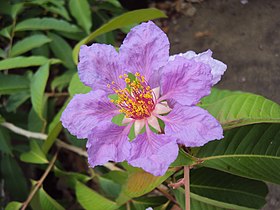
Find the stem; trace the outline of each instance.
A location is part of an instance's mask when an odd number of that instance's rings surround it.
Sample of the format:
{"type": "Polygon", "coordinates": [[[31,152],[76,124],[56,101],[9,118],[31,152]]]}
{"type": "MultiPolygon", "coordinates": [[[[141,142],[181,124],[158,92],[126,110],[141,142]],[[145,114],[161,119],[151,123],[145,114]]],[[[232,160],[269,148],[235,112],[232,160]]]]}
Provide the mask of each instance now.
{"type": "Polygon", "coordinates": [[[185,210],[190,210],[190,178],[189,174],[190,170],[189,166],[184,166],[184,178],[185,194],[185,210]]]}
{"type": "Polygon", "coordinates": [[[36,184],[34,188],[29,195],[27,199],[23,204],[21,210],[25,210],[38,190],[39,190],[45,179],[51,170],[56,160],[57,156],[58,153],[56,153],[50,162],[49,165],[44,173],[40,179],[36,184]]]}
{"type": "MultiPolygon", "coordinates": [[[[28,138],[33,138],[42,140],[46,140],[48,136],[49,135],[47,135],[43,133],[39,133],[28,131],[14,125],[14,124],[6,122],[2,122],[4,123],[0,123],[0,125],[12,131],[17,134],[24,136],[28,138]]],[[[66,149],[75,153],[81,156],[88,158],[88,155],[86,151],[82,150],[82,149],[66,143],[59,139],[56,139],[56,145],[61,148],[66,149]]],[[[108,162],[109,163],[104,164],[104,166],[111,170],[117,170],[122,171],[122,169],[116,166],[112,163],[108,162]]]]}

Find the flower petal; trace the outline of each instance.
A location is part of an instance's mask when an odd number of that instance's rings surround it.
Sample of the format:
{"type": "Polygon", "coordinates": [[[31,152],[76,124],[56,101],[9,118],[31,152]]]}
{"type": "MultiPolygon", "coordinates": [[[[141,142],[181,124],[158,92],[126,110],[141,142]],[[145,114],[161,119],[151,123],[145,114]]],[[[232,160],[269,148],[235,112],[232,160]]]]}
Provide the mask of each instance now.
{"type": "Polygon", "coordinates": [[[92,130],[96,125],[111,121],[112,117],[118,113],[118,110],[113,103],[111,103],[107,97],[106,92],[98,90],[96,91],[92,91],[86,94],[79,94],[75,95],[66,108],[62,114],[61,121],[64,127],[68,129],[71,134],[76,136],[79,138],[87,138],[92,131],[92,130]]]}
{"type": "Polygon", "coordinates": [[[148,82],[152,74],[157,72],[158,69],[166,64],[168,60],[169,56],[169,42],[167,37],[165,33],[151,21],[141,24],[135,27],[129,32],[120,48],[120,55],[126,65],[126,68],[128,71],[133,73],[138,72],[145,77],[148,82]]]}
{"type": "Polygon", "coordinates": [[[164,175],[167,170],[169,166],[176,158],[178,154],[178,147],[174,137],[170,137],[163,134],[158,135],[148,130],[148,134],[146,133],[138,135],[136,139],[131,143],[131,155],[129,159],[128,158],[128,163],[136,167],[141,167],[146,171],[156,176],[164,175]]]}
{"type": "Polygon", "coordinates": [[[183,105],[193,105],[198,103],[201,98],[209,94],[210,94],[210,90],[212,81],[212,77],[209,65],[191,60],[181,57],[177,56],[174,61],[170,61],[167,65],[163,67],[162,71],[161,84],[161,92],[162,96],[160,97],[159,101],[167,99],[173,99],[183,105]]]}
{"type": "Polygon", "coordinates": [[[109,123],[102,126],[98,126],[94,131],[89,137],[89,139],[87,143],[88,161],[91,167],[98,165],[102,165],[109,161],[121,162],[125,160],[129,157],[130,153],[131,146],[129,140],[127,136],[130,126],[128,127],[122,126],[118,126],[112,123],[109,123]]]}
{"type": "Polygon", "coordinates": [[[221,80],[221,76],[223,75],[227,68],[227,65],[220,61],[216,59],[212,58],[212,54],[213,54],[211,50],[207,50],[207,51],[197,54],[193,51],[187,51],[187,52],[183,54],[181,53],[177,55],[170,56],[169,60],[174,60],[176,56],[180,56],[184,57],[188,59],[194,59],[195,61],[202,62],[209,65],[211,68],[211,73],[213,76],[212,86],[213,85],[214,85],[220,81],[221,80]]]}
{"type": "Polygon", "coordinates": [[[143,119],[141,120],[135,120],[134,126],[135,136],[137,136],[141,131],[145,125],[145,120],[143,119]]]}
{"type": "Polygon", "coordinates": [[[109,45],[101,44],[92,44],[90,47],[85,45],[81,46],[79,56],[78,73],[81,80],[84,84],[91,87],[95,89],[102,89],[108,92],[113,90],[107,88],[107,84],[111,84],[112,81],[116,82],[122,88],[125,84],[119,77],[119,75],[123,74],[123,68],[120,63],[118,58],[118,54],[113,46],[109,45]]]}
{"type": "Polygon", "coordinates": [[[211,115],[205,110],[201,108],[195,106],[191,107],[187,106],[184,106],[177,104],[167,116],[159,116],[165,123],[165,132],[167,135],[171,135],[177,138],[177,142],[184,145],[188,147],[196,147],[201,146],[205,144],[210,141],[217,139],[223,139],[223,131],[221,126],[219,122],[211,115]]]}

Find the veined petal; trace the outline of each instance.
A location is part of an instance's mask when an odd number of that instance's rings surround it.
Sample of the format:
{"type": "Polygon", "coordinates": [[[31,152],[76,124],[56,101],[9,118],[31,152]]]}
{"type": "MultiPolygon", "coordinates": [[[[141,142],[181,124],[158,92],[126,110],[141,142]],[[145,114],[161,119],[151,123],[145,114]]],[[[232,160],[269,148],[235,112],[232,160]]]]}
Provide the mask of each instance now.
{"type": "Polygon", "coordinates": [[[167,37],[165,33],[151,21],[141,24],[135,27],[129,32],[120,48],[120,55],[123,61],[126,65],[127,70],[133,73],[138,72],[145,77],[146,80],[150,83],[149,81],[152,74],[157,72],[158,69],[166,64],[168,60],[169,56],[169,42],[167,37]]]}
{"type": "Polygon", "coordinates": [[[168,62],[168,64],[162,68],[161,87],[161,96],[159,100],[160,101],[168,99],[172,99],[179,103],[183,105],[193,105],[198,103],[201,98],[209,94],[210,94],[212,79],[211,70],[209,66],[201,62],[198,62],[181,57],[177,56],[173,61],[168,62]]]}
{"type": "Polygon", "coordinates": [[[96,127],[91,135],[90,135],[87,143],[88,161],[91,167],[98,165],[102,165],[109,161],[121,162],[125,160],[129,157],[130,153],[131,146],[129,140],[127,136],[130,126],[118,126],[112,123],[108,123],[101,126],[96,127]]]}
{"type": "Polygon", "coordinates": [[[205,110],[201,108],[194,106],[190,107],[188,106],[184,106],[177,104],[167,116],[159,116],[165,123],[165,134],[176,137],[178,143],[183,144],[188,147],[196,147],[201,146],[212,140],[218,140],[223,138],[223,131],[221,126],[219,122],[211,115],[205,110]]]}
{"type": "Polygon", "coordinates": [[[118,58],[118,54],[113,46],[104,44],[92,44],[90,47],[85,45],[81,46],[79,56],[78,73],[81,80],[84,84],[91,87],[95,89],[102,89],[107,92],[111,92],[112,90],[107,88],[107,84],[111,84],[113,80],[118,86],[123,87],[124,85],[123,81],[120,80],[119,76],[124,73],[123,68],[118,58]]]}
{"type": "Polygon", "coordinates": [[[118,111],[114,104],[109,101],[105,92],[100,90],[92,91],[86,94],[79,94],[75,95],[66,108],[62,114],[61,121],[64,127],[68,129],[71,134],[76,136],[79,138],[88,138],[89,134],[91,133],[93,128],[100,124],[111,121],[112,117],[118,113],[118,111]]]}
{"type": "Polygon", "coordinates": [[[167,170],[169,166],[176,158],[178,154],[178,147],[174,137],[167,136],[163,134],[158,135],[150,131],[149,131],[137,136],[135,140],[131,144],[131,155],[128,160],[128,163],[136,167],[141,167],[146,171],[156,176],[164,175],[167,170]]]}
{"type": "Polygon", "coordinates": [[[197,54],[193,51],[188,51],[185,53],[181,53],[176,55],[170,56],[169,60],[174,60],[176,56],[180,56],[184,57],[188,59],[193,59],[196,61],[202,62],[209,65],[211,68],[211,73],[213,76],[212,85],[214,85],[220,81],[222,75],[223,75],[227,68],[227,65],[220,61],[216,59],[212,58],[212,54],[213,54],[211,50],[207,50],[207,51],[197,54]]]}

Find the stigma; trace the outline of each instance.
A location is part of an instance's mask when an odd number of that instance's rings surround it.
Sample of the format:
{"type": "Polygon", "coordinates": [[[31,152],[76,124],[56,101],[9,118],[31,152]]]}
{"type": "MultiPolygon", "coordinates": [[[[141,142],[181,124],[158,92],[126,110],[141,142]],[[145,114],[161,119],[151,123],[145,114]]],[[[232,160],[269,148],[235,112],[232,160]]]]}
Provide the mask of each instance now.
{"type": "Polygon", "coordinates": [[[151,116],[153,111],[155,108],[154,94],[151,88],[146,81],[144,76],[140,75],[137,71],[134,75],[132,74],[129,75],[125,74],[119,76],[120,79],[123,79],[126,84],[126,87],[122,89],[118,87],[114,81],[106,86],[113,89],[117,96],[116,100],[111,99],[110,101],[116,105],[121,113],[125,114],[125,118],[132,118],[138,120],[147,118],[151,116]]]}

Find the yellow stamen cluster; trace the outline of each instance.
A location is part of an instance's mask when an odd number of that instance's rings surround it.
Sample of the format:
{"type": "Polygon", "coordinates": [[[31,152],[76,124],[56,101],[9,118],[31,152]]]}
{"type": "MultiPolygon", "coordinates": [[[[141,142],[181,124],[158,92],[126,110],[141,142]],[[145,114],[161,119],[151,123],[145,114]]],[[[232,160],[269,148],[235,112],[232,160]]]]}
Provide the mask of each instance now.
{"type": "Polygon", "coordinates": [[[115,82],[110,83],[113,85],[108,84],[108,87],[113,89],[116,94],[117,94],[118,98],[117,100],[111,100],[111,102],[115,104],[120,108],[120,112],[125,114],[125,116],[129,118],[140,119],[151,116],[151,112],[154,110],[155,106],[153,99],[153,92],[143,76],[139,75],[141,74],[136,71],[134,79],[129,78],[127,74],[121,75],[118,78],[123,79],[126,84],[126,88],[122,89],[115,85],[115,82]]]}

